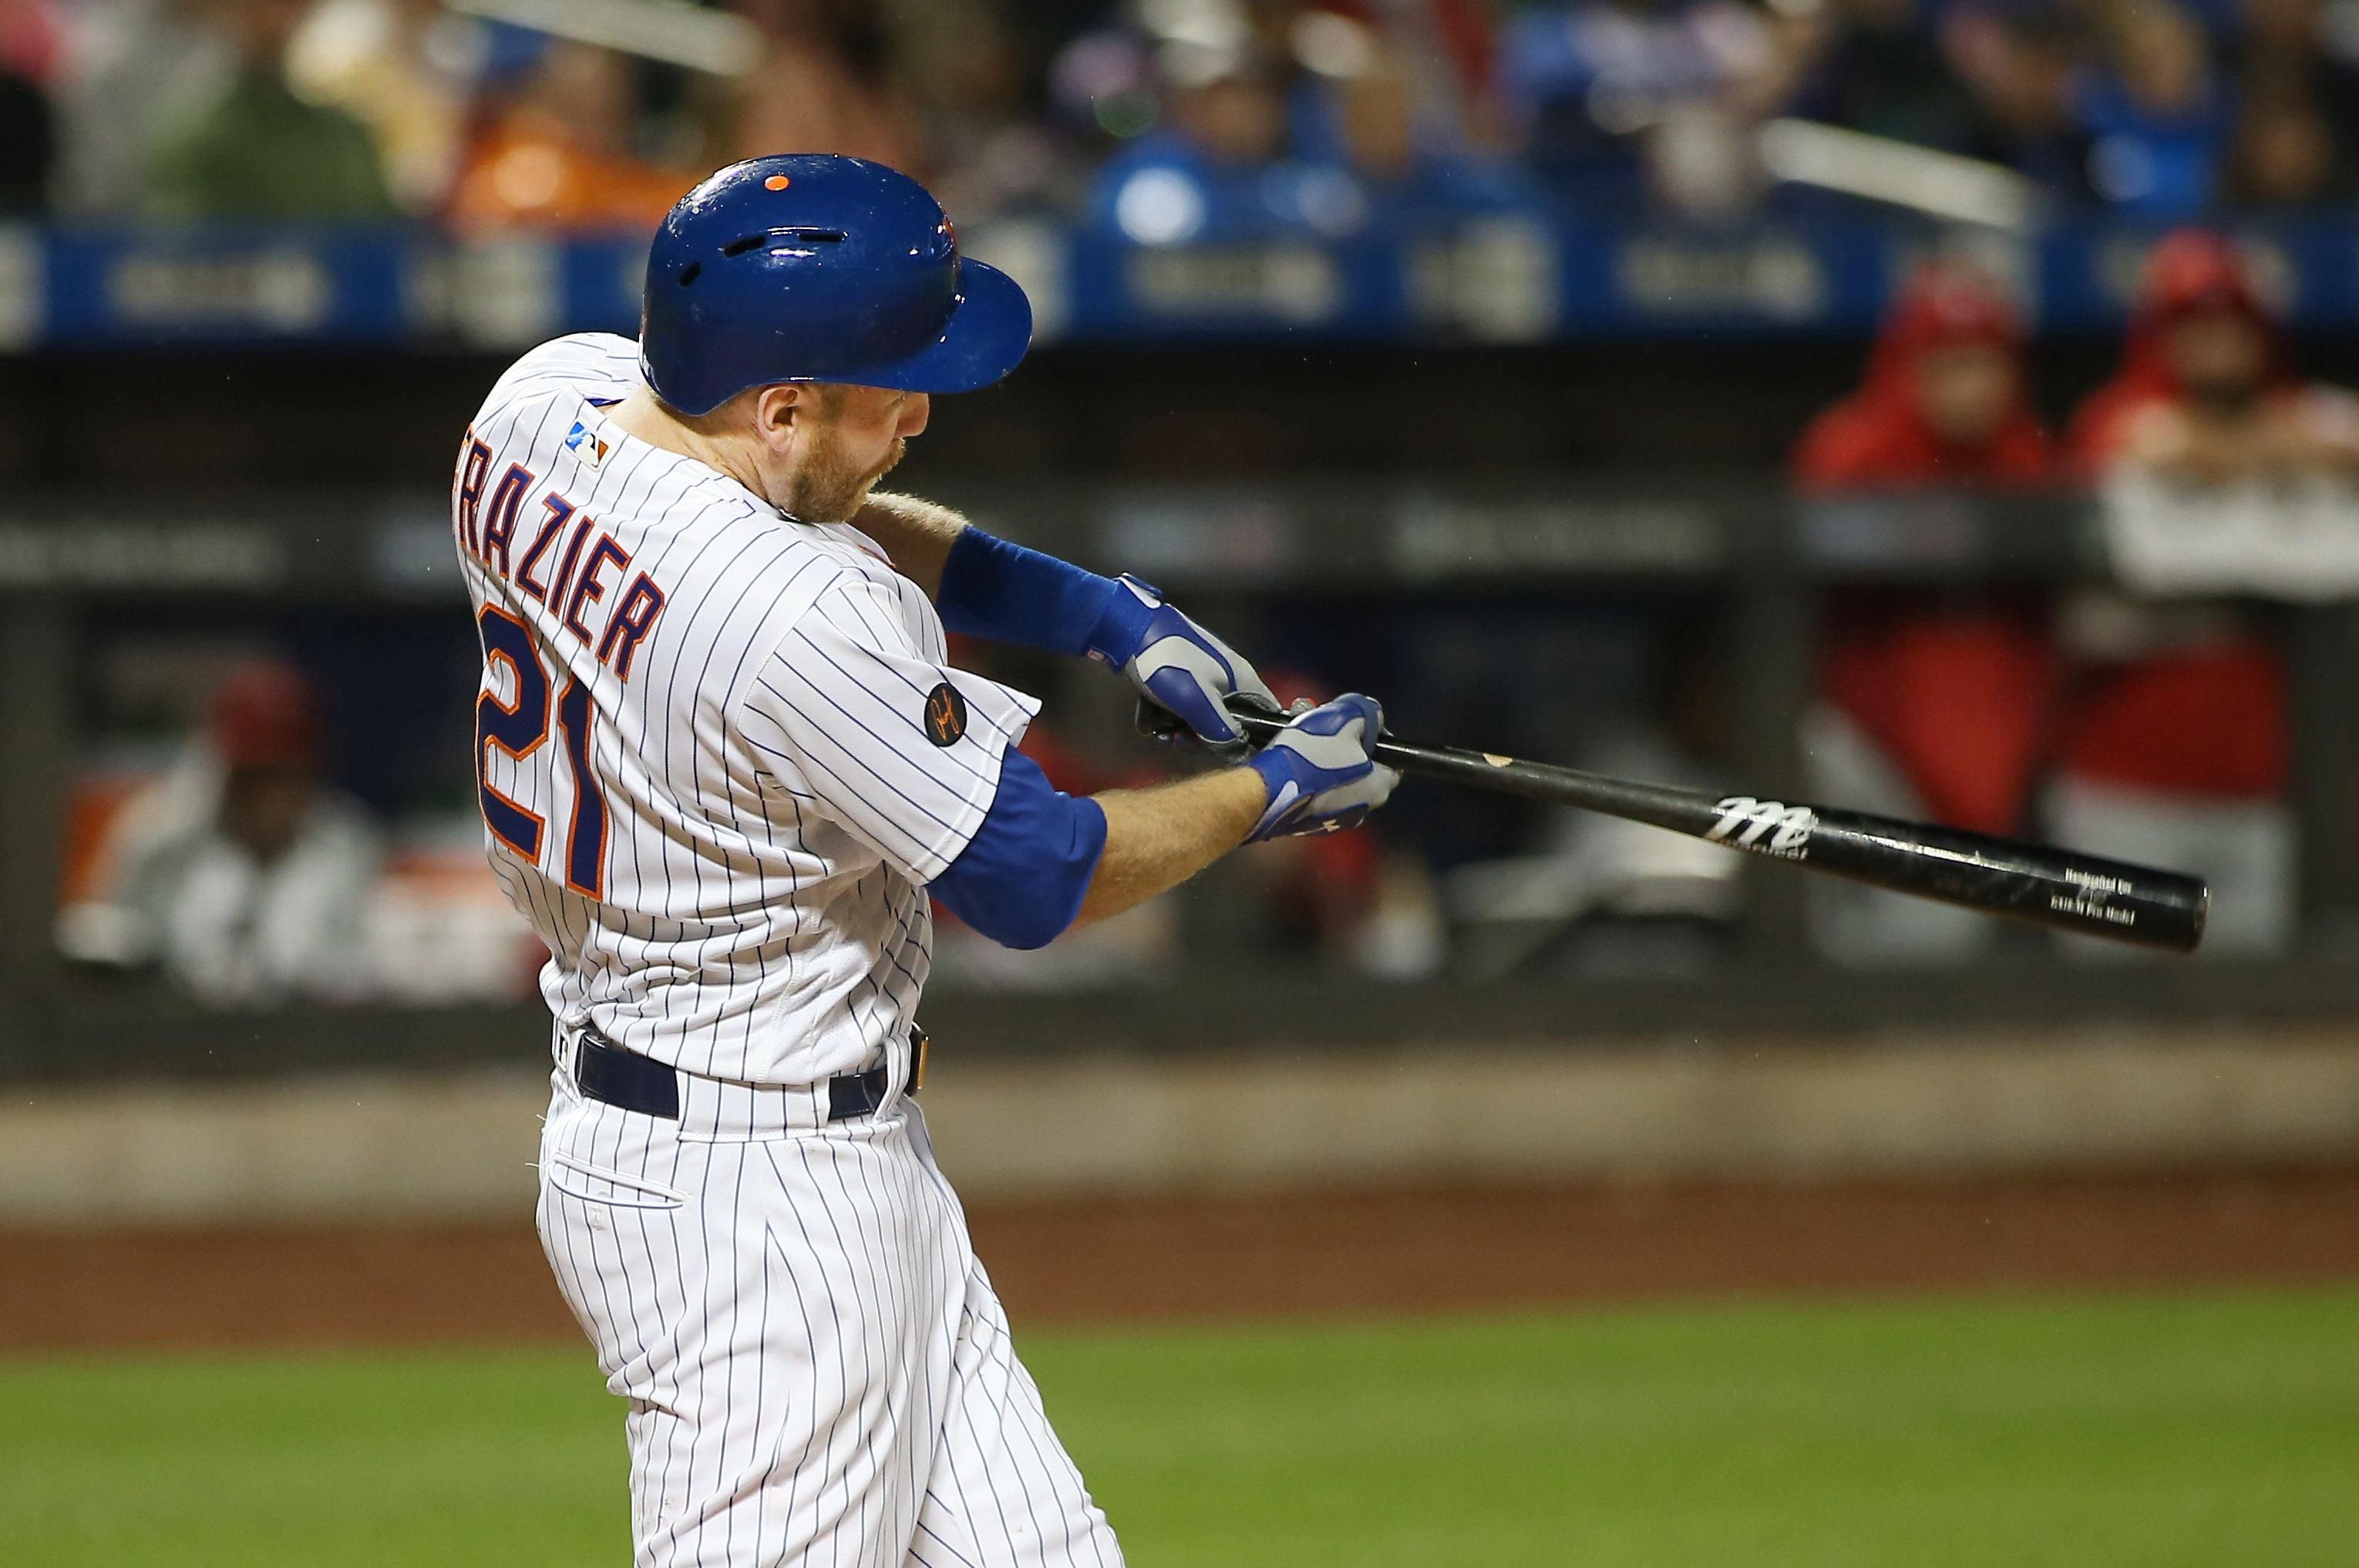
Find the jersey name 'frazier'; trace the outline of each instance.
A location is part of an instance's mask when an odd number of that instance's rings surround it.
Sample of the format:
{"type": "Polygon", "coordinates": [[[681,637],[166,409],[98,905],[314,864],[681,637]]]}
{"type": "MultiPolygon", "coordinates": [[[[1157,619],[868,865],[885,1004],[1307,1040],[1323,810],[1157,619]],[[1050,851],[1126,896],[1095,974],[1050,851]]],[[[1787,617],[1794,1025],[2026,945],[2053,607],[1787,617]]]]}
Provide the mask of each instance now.
{"type": "MultiPolygon", "coordinates": [[[[607,598],[607,570],[620,577],[630,566],[632,554],[555,488],[538,496],[535,531],[519,554],[516,538],[527,498],[538,486],[538,476],[521,463],[510,463],[484,504],[492,458],[491,447],[470,429],[462,446],[453,487],[453,520],[460,547],[522,593],[555,611],[563,628],[594,646],[596,660],[627,681],[637,648],[647,639],[665,604],[666,594],[648,572],[638,572],[604,620],[603,630],[593,630],[583,618],[607,598]],[[542,577],[560,537],[565,540],[551,579],[542,577]],[[596,542],[584,550],[594,531],[596,542]]],[[[603,443],[577,421],[567,435],[567,451],[602,455],[603,443]]]]}

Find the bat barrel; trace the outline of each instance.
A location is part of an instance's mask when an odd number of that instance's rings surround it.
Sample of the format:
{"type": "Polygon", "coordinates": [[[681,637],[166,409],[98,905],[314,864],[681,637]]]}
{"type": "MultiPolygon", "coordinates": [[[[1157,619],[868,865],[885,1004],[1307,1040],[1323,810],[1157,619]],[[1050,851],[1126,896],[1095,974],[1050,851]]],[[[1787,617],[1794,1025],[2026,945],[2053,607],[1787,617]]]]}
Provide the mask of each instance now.
{"type": "Polygon", "coordinates": [[[2060,849],[1850,812],[1817,810],[1807,845],[1808,859],[1830,873],[2064,931],[2179,953],[2192,952],[2201,941],[2208,913],[2209,891],[2202,880],[2182,874],[2060,849]]]}

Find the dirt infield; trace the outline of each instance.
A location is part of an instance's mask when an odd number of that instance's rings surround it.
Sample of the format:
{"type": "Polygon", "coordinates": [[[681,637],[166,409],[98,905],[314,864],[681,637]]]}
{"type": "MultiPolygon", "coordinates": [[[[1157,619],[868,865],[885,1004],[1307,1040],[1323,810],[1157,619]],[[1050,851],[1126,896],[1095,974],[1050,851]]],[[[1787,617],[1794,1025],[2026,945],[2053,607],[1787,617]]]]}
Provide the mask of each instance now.
{"type": "MultiPolygon", "coordinates": [[[[2359,1277],[2359,1170],[2255,1175],[1825,1187],[1697,1186],[1440,1192],[1027,1203],[980,1208],[972,1217],[978,1246],[1018,1323],[1385,1311],[1737,1292],[2291,1280],[2359,1277]]],[[[570,1338],[577,1332],[556,1295],[527,1224],[511,1227],[363,1228],[0,1235],[0,1351],[148,1345],[310,1344],[570,1338]]]]}

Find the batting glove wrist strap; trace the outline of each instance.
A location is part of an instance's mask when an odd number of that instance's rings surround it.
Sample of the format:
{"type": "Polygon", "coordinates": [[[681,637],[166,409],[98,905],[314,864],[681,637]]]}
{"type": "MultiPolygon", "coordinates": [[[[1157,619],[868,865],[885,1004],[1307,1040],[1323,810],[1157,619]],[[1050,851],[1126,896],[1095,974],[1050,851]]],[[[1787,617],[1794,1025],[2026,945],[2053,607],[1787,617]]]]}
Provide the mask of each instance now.
{"type": "Polygon", "coordinates": [[[1179,615],[1166,606],[1158,589],[1126,573],[1118,579],[1105,581],[1099,615],[1084,641],[1084,654],[1122,670],[1151,638],[1158,612],[1179,615]]]}
{"type": "Polygon", "coordinates": [[[1382,733],[1382,709],[1374,699],[1353,692],[1301,713],[1250,758],[1247,765],[1262,776],[1267,793],[1266,809],[1245,841],[1251,843],[1290,834],[1336,832],[1352,827],[1386,802],[1400,777],[1396,770],[1374,761],[1373,751],[1382,733]]]}

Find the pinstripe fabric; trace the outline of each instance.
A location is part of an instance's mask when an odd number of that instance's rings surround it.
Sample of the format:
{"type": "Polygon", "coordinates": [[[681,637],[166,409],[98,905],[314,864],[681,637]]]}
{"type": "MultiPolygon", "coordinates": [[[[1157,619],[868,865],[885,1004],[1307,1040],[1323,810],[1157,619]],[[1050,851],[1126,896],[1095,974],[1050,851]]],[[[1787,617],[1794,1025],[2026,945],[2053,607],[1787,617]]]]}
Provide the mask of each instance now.
{"type": "Polygon", "coordinates": [[[853,1568],[1120,1568],[1120,1549],[1046,1419],[1037,1389],[1012,1352],[1003,1311],[968,1243],[962,1212],[935,1163],[918,1106],[899,1100],[874,1117],[742,1136],[687,1135],[677,1125],[581,1099],[560,1070],[543,1140],[538,1226],[562,1292],[595,1346],[611,1391],[627,1399],[635,1559],[641,1568],[757,1568],[814,1563],[853,1568]]]}
{"type": "Polygon", "coordinates": [[[453,489],[453,539],[487,641],[479,755],[495,872],[552,953],[542,977],[559,1065],[541,1152],[538,1226],[559,1283],[626,1410],[636,1561],[644,1567],[1119,1568],[1119,1549],[1049,1425],[906,1089],[908,1029],[928,972],[931,920],[922,886],[958,855],[993,800],[1003,757],[1037,709],[1031,699],[951,668],[933,606],[857,531],[785,519],[723,474],[625,437],[599,410],[636,385],[636,344],[594,334],[544,344],[502,377],[471,427],[453,489]],[[661,1120],[582,1099],[570,1077],[571,1046],[583,1026],[679,1070],[680,1116],[661,1120]],[[893,1070],[875,1114],[829,1123],[827,1078],[884,1062],[893,1070]],[[929,735],[928,698],[946,681],[965,699],[964,734],[929,735]],[[554,729],[530,737],[532,678],[545,678],[554,729]]]}

